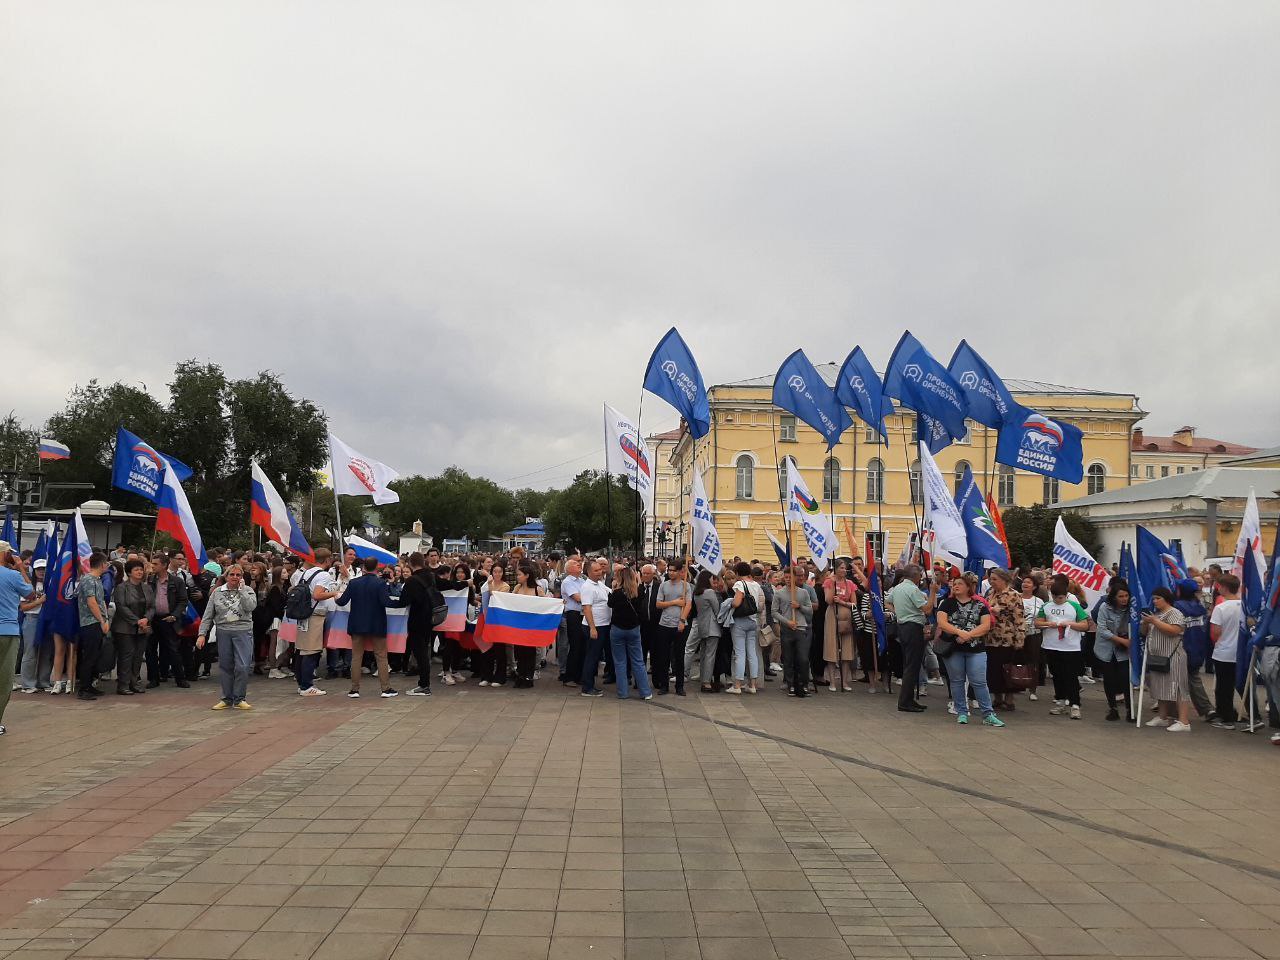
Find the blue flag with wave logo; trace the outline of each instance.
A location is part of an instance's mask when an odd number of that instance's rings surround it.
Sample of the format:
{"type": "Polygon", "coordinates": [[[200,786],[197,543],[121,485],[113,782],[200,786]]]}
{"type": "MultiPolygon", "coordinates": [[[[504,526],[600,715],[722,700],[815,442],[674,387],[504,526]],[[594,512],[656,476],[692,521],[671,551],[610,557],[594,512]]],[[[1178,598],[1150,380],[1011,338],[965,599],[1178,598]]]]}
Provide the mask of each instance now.
{"type": "Polygon", "coordinates": [[[989,561],[1000,567],[1008,567],[1010,563],[1009,555],[987,506],[985,497],[976,482],[970,467],[966,463],[960,485],[955,497],[955,502],[963,520],[968,544],[967,569],[970,562],[974,564],[973,572],[981,574],[984,568],[984,561],[989,561]]]}
{"type": "Polygon", "coordinates": [[[159,502],[164,471],[171,467],[179,483],[184,482],[192,476],[193,471],[181,461],[159,451],[122,426],[118,430],[112,472],[112,486],[138,494],[155,503],[159,502]]]}
{"type": "Polygon", "coordinates": [[[967,398],[969,418],[990,428],[999,429],[1017,405],[1005,384],[990,366],[963,338],[955,350],[947,369],[967,398]]]}
{"type": "Polygon", "coordinates": [[[884,419],[894,412],[893,402],[884,394],[883,383],[860,346],[856,346],[847,357],[841,367],[836,379],[835,394],[840,403],[853,410],[862,421],[875,429],[883,439],[888,440],[884,419]]]}
{"type": "Polygon", "coordinates": [[[1130,680],[1131,686],[1140,686],[1142,682],[1142,663],[1144,651],[1144,643],[1141,633],[1141,612],[1149,606],[1149,596],[1143,588],[1130,545],[1126,542],[1121,545],[1118,570],[1118,577],[1128,582],[1130,595],[1128,632],[1130,644],[1129,649],[1130,680]]]}
{"type": "Polygon", "coordinates": [[[1065,482],[1076,484],[1083,480],[1083,434],[1079,428],[1064,421],[1053,420],[1023,406],[1016,404],[999,431],[995,459],[999,463],[1056,478],[1065,482]]]}
{"type": "Polygon", "coordinates": [[[967,433],[968,400],[948,371],[908,330],[901,337],[886,368],[883,392],[918,413],[918,439],[926,443],[931,453],[936,453],[967,433]]]}
{"type": "Polygon", "coordinates": [[[660,341],[652,353],[644,376],[643,389],[664,399],[678,411],[687,423],[691,435],[696,439],[706,435],[710,429],[710,414],[708,397],[702,376],[689,348],[676,329],[672,327],[660,341]]]}
{"type": "Polygon", "coordinates": [[[829,451],[837,444],[843,432],[852,425],[852,420],[832,389],[821,376],[802,350],[797,349],[780,365],[774,380],[772,401],[775,405],[790,412],[822,435],[829,451]]]}
{"type": "Polygon", "coordinates": [[[50,538],[47,555],[45,587],[47,599],[42,607],[37,629],[38,637],[41,643],[54,634],[71,641],[77,636],[79,628],[79,616],[76,592],[79,576],[79,552],[74,523],[69,523],[60,547],[57,541],[57,534],[50,538]]]}

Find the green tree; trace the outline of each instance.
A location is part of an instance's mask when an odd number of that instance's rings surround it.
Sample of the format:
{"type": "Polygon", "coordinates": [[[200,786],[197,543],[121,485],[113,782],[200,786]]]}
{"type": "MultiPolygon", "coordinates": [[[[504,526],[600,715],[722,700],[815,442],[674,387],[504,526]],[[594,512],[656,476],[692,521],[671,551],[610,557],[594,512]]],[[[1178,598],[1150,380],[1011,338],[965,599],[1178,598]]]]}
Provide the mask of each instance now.
{"type": "Polygon", "coordinates": [[[1069,532],[1092,555],[1097,556],[1101,541],[1096,525],[1081,513],[1048,510],[1042,503],[1029,507],[1010,506],[1003,512],[1002,517],[1014,565],[1047,566],[1051,563],[1057,517],[1061,515],[1069,532]]]}
{"type": "Polygon", "coordinates": [[[39,434],[35,429],[29,428],[18,419],[11,411],[0,423],[0,470],[16,469],[24,472],[34,470],[38,467],[37,449],[39,434]]]}
{"type": "Polygon", "coordinates": [[[392,487],[400,496],[400,502],[379,508],[383,526],[392,531],[407,532],[415,520],[422,520],[424,533],[432,536],[437,544],[446,538],[466,537],[474,541],[498,536],[524,519],[513,493],[486,478],[474,477],[457,466],[451,466],[436,477],[411,476],[395,482],[392,487]]]}
{"type": "Polygon", "coordinates": [[[604,549],[611,541],[615,547],[635,547],[636,531],[634,495],[622,475],[609,479],[606,487],[606,475],[601,471],[590,470],[580,473],[569,487],[556,493],[547,504],[543,513],[547,544],[590,550],[604,549]]]}
{"type": "Polygon", "coordinates": [[[514,492],[514,496],[521,519],[528,517],[542,517],[548,504],[558,491],[553,489],[547,490],[536,490],[529,488],[522,488],[514,492]]]}

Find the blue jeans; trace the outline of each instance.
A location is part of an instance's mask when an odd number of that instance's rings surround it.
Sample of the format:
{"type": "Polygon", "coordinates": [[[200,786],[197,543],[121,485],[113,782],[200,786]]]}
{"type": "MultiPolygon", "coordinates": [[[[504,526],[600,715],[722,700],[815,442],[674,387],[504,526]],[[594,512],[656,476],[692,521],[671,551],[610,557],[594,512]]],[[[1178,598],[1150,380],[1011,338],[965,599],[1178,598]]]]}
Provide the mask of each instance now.
{"type": "Polygon", "coordinates": [[[610,626],[609,635],[615,669],[618,699],[627,699],[629,692],[629,679],[634,676],[640,696],[644,698],[652,695],[652,690],[646,673],[639,626],[627,630],[610,626]]]}
{"type": "Polygon", "coordinates": [[[733,679],[736,684],[741,684],[744,678],[744,653],[746,662],[747,672],[753,680],[761,677],[759,656],[760,652],[758,638],[758,624],[754,615],[733,618],[731,630],[733,652],[732,661],[733,679]]]}
{"type": "Polygon", "coordinates": [[[974,653],[955,652],[946,658],[947,672],[950,683],[951,694],[958,715],[967,716],[969,711],[969,702],[966,690],[966,680],[973,691],[984,717],[991,716],[994,712],[987,681],[987,653],[983,651],[974,653]]]}
{"type": "Polygon", "coordinates": [[[596,688],[596,675],[603,650],[609,645],[610,635],[610,625],[597,626],[597,639],[591,639],[589,625],[584,621],[582,625],[583,640],[586,650],[581,675],[581,690],[585,693],[593,692],[596,688]]]}
{"type": "Polygon", "coordinates": [[[248,676],[253,663],[253,637],[251,631],[245,630],[241,631],[219,628],[217,632],[218,657],[222,695],[222,699],[229,704],[234,705],[246,699],[248,676]]]}

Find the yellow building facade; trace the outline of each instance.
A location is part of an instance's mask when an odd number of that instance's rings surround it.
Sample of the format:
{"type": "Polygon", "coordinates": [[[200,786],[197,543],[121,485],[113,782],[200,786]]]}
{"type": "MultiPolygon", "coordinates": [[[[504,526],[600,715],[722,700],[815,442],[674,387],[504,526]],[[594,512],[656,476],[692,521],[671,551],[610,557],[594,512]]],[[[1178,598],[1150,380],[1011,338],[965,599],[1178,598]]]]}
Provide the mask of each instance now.
{"type": "MultiPolygon", "coordinates": [[[[685,430],[662,446],[669,456],[656,456],[659,498],[654,520],[670,520],[676,533],[666,552],[678,553],[688,537],[691,470],[701,469],[726,558],[773,558],[767,532],[783,539],[777,462],[792,458],[813,494],[835,515],[835,530],[843,536],[843,520],[851,519],[857,543],[870,533],[892,560],[917,526],[920,487],[913,412],[902,408],[887,420],[888,442],[857,419],[830,453],[818,433],[772,405],[772,376],[714,386],[708,389],[712,423],[710,432],[695,442],[685,430]]],[[[989,487],[1002,507],[1057,502],[1130,484],[1132,428],[1144,415],[1135,396],[1028,381],[1008,380],[1007,384],[1017,401],[1051,418],[1072,423],[1083,431],[1085,478],[1081,484],[1068,484],[995,464],[996,433],[970,421],[967,439],[944,449],[934,458],[954,488],[967,463],[982,487],[989,487]]],[[[830,363],[817,368],[828,383],[834,383],[838,367],[830,363]]]]}

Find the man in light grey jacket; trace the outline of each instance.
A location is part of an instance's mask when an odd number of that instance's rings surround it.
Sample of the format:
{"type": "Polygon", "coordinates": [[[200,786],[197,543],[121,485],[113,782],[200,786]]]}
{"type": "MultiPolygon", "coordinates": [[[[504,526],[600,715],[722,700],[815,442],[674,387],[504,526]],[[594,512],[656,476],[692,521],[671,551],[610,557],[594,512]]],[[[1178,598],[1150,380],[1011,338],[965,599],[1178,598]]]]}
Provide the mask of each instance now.
{"type": "Polygon", "coordinates": [[[788,695],[802,698],[808,695],[811,628],[813,614],[812,595],[806,588],[807,570],[800,564],[793,566],[794,581],[788,576],[773,590],[772,609],[774,624],[780,634],[783,673],[788,695]]]}

